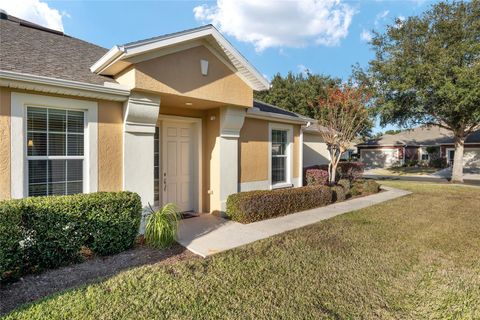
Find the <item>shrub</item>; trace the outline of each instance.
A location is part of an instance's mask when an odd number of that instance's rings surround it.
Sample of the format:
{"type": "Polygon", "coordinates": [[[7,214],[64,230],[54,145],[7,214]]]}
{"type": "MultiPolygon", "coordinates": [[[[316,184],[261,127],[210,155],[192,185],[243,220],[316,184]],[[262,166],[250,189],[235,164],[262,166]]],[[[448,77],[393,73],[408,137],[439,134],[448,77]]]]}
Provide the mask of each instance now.
{"type": "Polygon", "coordinates": [[[347,193],[348,193],[351,188],[351,184],[350,180],[346,179],[342,179],[337,182],[337,185],[342,186],[347,193]]]}
{"type": "Polygon", "coordinates": [[[436,168],[442,169],[448,167],[446,158],[435,157],[431,157],[433,158],[429,161],[429,166],[436,168]]]}
{"type": "Polygon", "coordinates": [[[380,191],[380,185],[376,182],[373,180],[358,180],[353,183],[353,185],[351,191],[352,195],[366,195],[370,194],[377,193],[380,191]]]}
{"type": "MultiPolygon", "coordinates": [[[[337,181],[343,179],[347,179],[351,181],[361,178],[363,174],[365,166],[362,162],[351,162],[345,161],[347,162],[339,162],[337,168],[337,172],[336,177],[337,181]]],[[[314,165],[316,166],[307,167],[305,170],[305,176],[307,185],[318,184],[328,184],[328,165],[314,165]],[[325,182],[322,180],[325,179],[325,182]]]]}
{"type": "Polygon", "coordinates": [[[305,174],[306,180],[308,186],[321,185],[327,185],[328,183],[328,171],[320,169],[310,168],[308,169],[307,169],[305,174]]]}
{"type": "Polygon", "coordinates": [[[332,190],[326,186],[307,186],[305,187],[284,189],[272,190],[265,190],[242,192],[230,195],[227,200],[227,205],[226,214],[231,219],[243,223],[248,223],[285,215],[330,204],[332,201],[332,190]]]}
{"type": "Polygon", "coordinates": [[[359,162],[341,162],[340,164],[339,162],[337,169],[338,175],[338,179],[347,179],[351,181],[361,178],[363,174],[365,165],[363,163],[359,162]]]}
{"type": "Polygon", "coordinates": [[[341,186],[339,185],[335,186],[333,186],[331,187],[332,193],[333,198],[331,199],[335,202],[338,202],[346,200],[347,196],[346,190],[341,186]]]}
{"type": "Polygon", "coordinates": [[[132,246],[134,240],[138,232],[141,214],[141,205],[140,198],[137,194],[129,192],[101,192],[97,193],[62,196],[35,197],[17,200],[0,201],[0,281],[20,276],[27,273],[69,264],[81,260],[80,248],[87,247],[97,254],[102,255],[111,254],[123,251],[132,246]]]}
{"type": "Polygon", "coordinates": [[[148,219],[145,231],[145,237],[146,243],[156,248],[166,248],[174,242],[178,229],[178,221],[180,217],[178,208],[174,204],[170,203],[164,206],[160,211],[152,212],[148,219]]]}

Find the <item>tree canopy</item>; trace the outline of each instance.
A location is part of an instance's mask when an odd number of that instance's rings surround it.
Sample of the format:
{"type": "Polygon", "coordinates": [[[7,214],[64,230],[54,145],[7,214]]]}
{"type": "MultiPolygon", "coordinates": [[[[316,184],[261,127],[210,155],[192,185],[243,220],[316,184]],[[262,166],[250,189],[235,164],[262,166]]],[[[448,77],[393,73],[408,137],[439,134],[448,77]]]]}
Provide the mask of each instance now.
{"type": "Polygon", "coordinates": [[[393,123],[405,126],[421,124],[434,124],[446,127],[452,131],[468,134],[477,129],[480,122],[480,1],[464,2],[438,3],[422,15],[411,17],[404,21],[398,19],[394,26],[389,26],[384,34],[376,34],[371,42],[377,56],[369,63],[379,98],[378,103],[382,124],[393,123]]]}
{"type": "Polygon", "coordinates": [[[271,79],[271,89],[260,92],[255,92],[255,98],[264,102],[313,118],[315,117],[316,109],[310,107],[310,103],[319,99],[319,98],[326,99],[327,89],[340,84],[342,80],[323,75],[308,73],[305,76],[303,73],[295,74],[290,72],[284,77],[278,73],[271,79]]]}
{"type": "Polygon", "coordinates": [[[377,95],[377,104],[382,125],[389,123],[405,126],[411,126],[420,124],[437,125],[451,130],[454,134],[456,146],[453,174],[453,180],[462,181],[463,153],[464,140],[471,133],[480,129],[480,0],[476,0],[469,2],[440,2],[421,15],[410,17],[404,21],[397,19],[394,25],[388,26],[386,32],[382,34],[376,33],[372,41],[372,45],[375,51],[375,58],[371,61],[369,70],[377,95]]]}

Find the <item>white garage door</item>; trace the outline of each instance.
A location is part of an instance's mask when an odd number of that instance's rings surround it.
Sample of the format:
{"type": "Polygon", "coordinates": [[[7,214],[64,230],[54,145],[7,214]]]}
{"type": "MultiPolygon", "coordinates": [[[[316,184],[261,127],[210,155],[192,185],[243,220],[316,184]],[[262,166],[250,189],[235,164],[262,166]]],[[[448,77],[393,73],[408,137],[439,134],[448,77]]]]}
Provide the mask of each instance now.
{"type": "Polygon", "coordinates": [[[369,168],[378,168],[389,167],[393,165],[397,158],[397,149],[382,149],[380,150],[361,150],[361,161],[369,168]]]}
{"type": "Polygon", "coordinates": [[[480,148],[465,148],[464,153],[464,167],[467,168],[480,168],[480,148]]]}

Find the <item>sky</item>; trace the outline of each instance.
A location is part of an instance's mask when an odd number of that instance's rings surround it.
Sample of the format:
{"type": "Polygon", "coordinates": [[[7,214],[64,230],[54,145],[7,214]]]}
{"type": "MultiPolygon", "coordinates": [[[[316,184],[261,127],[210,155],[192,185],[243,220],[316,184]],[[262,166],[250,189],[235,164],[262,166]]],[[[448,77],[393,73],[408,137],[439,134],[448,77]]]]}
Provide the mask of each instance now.
{"type": "MultiPolygon", "coordinates": [[[[345,79],[350,75],[352,65],[358,63],[363,67],[368,67],[368,62],[374,56],[369,43],[373,31],[384,32],[386,25],[393,25],[396,18],[403,19],[408,16],[417,15],[429,8],[432,2],[427,0],[377,0],[355,1],[331,0],[237,0],[195,1],[57,1],[32,0],[0,0],[0,8],[5,10],[10,14],[51,28],[60,30],[69,35],[108,48],[129,42],[200,26],[210,23],[217,27],[236,48],[269,80],[277,73],[284,75],[290,71],[319,73],[345,79]]],[[[381,128],[377,125],[374,131],[386,130],[394,127],[381,128]]]]}

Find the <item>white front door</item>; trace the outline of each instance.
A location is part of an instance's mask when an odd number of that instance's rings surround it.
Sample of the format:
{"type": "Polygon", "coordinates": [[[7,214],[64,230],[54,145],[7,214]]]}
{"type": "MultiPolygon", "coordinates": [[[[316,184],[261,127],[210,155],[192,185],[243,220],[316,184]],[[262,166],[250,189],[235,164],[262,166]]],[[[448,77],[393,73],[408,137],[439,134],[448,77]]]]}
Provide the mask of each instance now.
{"type": "Polygon", "coordinates": [[[193,139],[192,134],[192,125],[187,123],[164,122],[162,126],[162,145],[163,189],[163,204],[170,203],[176,204],[180,211],[189,211],[194,209],[193,192],[193,160],[192,143],[193,139]]]}

